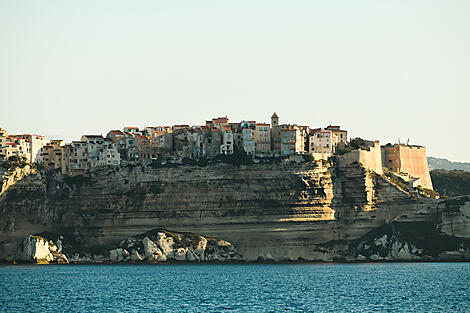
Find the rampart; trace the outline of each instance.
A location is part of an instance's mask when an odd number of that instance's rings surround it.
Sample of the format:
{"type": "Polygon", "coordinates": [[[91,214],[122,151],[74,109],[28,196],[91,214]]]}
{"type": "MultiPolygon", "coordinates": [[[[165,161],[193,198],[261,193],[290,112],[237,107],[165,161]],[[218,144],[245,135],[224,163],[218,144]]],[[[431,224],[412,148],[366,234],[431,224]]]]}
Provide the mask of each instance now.
{"type": "Polygon", "coordinates": [[[429,173],[429,169],[426,156],[426,148],[422,146],[414,146],[399,144],[387,145],[382,147],[382,156],[384,167],[391,171],[408,174],[411,178],[418,178],[420,179],[415,183],[425,188],[433,189],[431,178],[429,173]]]}
{"type": "Polygon", "coordinates": [[[371,142],[371,146],[366,150],[360,149],[352,151],[338,157],[339,166],[348,166],[356,162],[361,164],[365,168],[373,171],[381,175],[383,172],[382,157],[380,144],[379,140],[374,142],[371,142]]]}

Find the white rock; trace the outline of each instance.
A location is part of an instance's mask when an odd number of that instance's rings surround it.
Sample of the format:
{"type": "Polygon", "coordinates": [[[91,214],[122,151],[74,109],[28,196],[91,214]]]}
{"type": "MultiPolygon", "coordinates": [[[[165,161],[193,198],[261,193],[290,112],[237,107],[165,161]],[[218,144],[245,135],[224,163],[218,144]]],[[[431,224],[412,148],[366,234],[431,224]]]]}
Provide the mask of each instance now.
{"type": "Polygon", "coordinates": [[[397,259],[399,251],[401,247],[399,243],[400,242],[394,241],[391,247],[391,249],[389,254],[391,259],[397,259]]]}
{"type": "Polygon", "coordinates": [[[41,237],[37,236],[27,236],[23,241],[23,252],[21,258],[26,261],[45,261],[50,262],[54,260],[54,258],[50,250],[50,243],[53,249],[57,250],[57,248],[51,241],[51,243],[47,240],[41,237]]]}
{"type": "Polygon", "coordinates": [[[183,247],[179,248],[175,251],[174,256],[175,260],[180,261],[184,261],[186,260],[186,256],[187,248],[181,248],[183,247]]]}
{"type": "Polygon", "coordinates": [[[400,260],[410,260],[411,257],[409,248],[407,243],[405,243],[405,245],[400,250],[397,255],[397,258],[400,260]]]}
{"type": "Polygon", "coordinates": [[[174,247],[173,249],[174,243],[174,239],[171,237],[162,232],[158,232],[160,233],[157,233],[157,243],[164,255],[166,255],[168,259],[173,258],[174,258],[174,247]]]}
{"type": "Polygon", "coordinates": [[[384,235],[383,236],[379,238],[374,241],[375,246],[385,246],[387,242],[387,236],[386,234],[384,235]]]}
{"type": "Polygon", "coordinates": [[[204,261],[204,258],[205,250],[207,246],[207,239],[204,237],[200,237],[199,243],[193,252],[194,256],[201,261],[204,261]]]}
{"type": "Polygon", "coordinates": [[[144,251],[145,257],[151,259],[155,259],[159,256],[163,254],[162,252],[155,242],[154,242],[147,237],[145,237],[142,241],[144,247],[144,251]]]}
{"type": "Polygon", "coordinates": [[[271,253],[268,253],[264,255],[264,260],[267,261],[274,261],[274,258],[271,253]]]}

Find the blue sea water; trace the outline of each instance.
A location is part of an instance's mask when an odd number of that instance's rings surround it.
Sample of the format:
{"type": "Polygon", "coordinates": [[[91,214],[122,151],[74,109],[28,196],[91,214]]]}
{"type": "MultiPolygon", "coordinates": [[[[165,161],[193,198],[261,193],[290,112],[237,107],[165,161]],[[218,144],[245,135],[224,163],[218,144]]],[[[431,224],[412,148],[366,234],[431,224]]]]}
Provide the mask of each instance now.
{"type": "Polygon", "coordinates": [[[218,312],[222,311],[237,312],[372,312],[470,312],[470,263],[395,263],[391,264],[315,264],[187,265],[56,265],[34,266],[0,266],[0,312],[218,312]]]}

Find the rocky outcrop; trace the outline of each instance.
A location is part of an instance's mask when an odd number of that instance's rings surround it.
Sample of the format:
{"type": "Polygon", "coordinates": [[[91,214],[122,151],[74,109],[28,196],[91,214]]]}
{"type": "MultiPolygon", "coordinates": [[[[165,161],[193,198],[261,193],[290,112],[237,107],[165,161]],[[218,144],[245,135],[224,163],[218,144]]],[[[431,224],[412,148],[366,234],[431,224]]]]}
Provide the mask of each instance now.
{"type": "Polygon", "coordinates": [[[153,230],[142,235],[128,238],[120,243],[119,248],[114,249],[109,251],[109,262],[149,262],[153,263],[177,261],[178,262],[206,262],[217,261],[221,262],[230,261],[239,261],[243,260],[242,256],[238,254],[232,244],[226,241],[213,239],[190,233],[176,233],[162,229],[158,230],[153,230]]]}
{"type": "Polygon", "coordinates": [[[191,233],[177,233],[168,231],[164,229],[156,229],[143,234],[134,236],[121,241],[118,248],[101,247],[101,251],[87,251],[81,246],[73,246],[70,242],[65,242],[66,251],[62,251],[62,244],[64,239],[62,236],[55,242],[42,236],[32,235],[25,237],[18,249],[12,250],[6,261],[47,264],[52,263],[94,263],[141,263],[184,262],[226,262],[243,261],[242,257],[230,242],[205,237],[191,233]]]}
{"type": "Polygon", "coordinates": [[[53,263],[68,263],[68,259],[62,252],[62,243],[61,239],[57,239],[57,244],[51,240],[35,235],[31,235],[24,238],[21,245],[19,250],[15,251],[15,254],[9,256],[10,260],[44,264],[53,263]]]}
{"type": "Polygon", "coordinates": [[[450,236],[462,238],[470,238],[470,196],[461,196],[442,202],[440,208],[440,214],[438,224],[438,229],[442,232],[450,236]]]}
{"type": "Polygon", "coordinates": [[[0,167],[1,186],[0,191],[0,195],[6,191],[9,188],[14,185],[19,181],[24,178],[30,175],[35,174],[38,172],[36,168],[27,164],[22,166],[7,168],[0,167]]]}

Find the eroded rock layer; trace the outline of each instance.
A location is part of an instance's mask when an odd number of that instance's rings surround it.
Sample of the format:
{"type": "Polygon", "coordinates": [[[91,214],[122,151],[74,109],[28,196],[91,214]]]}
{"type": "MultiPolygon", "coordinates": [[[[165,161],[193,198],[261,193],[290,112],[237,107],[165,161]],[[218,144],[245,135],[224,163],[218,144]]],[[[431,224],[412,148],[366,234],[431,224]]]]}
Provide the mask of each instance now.
{"type": "MultiPolygon", "coordinates": [[[[82,251],[118,246],[125,239],[159,228],[169,229],[176,232],[190,232],[231,242],[245,260],[269,259],[278,260],[331,260],[349,255],[349,245],[362,238],[377,228],[395,223],[399,219],[415,223],[433,223],[438,232],[447,232],[454,220],[447,219],[442,200],[423,198],[393,185],[382,176],[366,170],[358,164],[341,167],[327,165],[284,163],[236,167],[222,164],[203,167],[189,166],[156,169],[137,167],[103,169],[87,176],[65,177],[55,172],[45,174],[37,173],[20,179],[0,196],[0,247],[20,242],[25,236],[43,232],[61,233],[67,238],[73,238],[73,245],[81,247],[82,251]]],[[[460,221],[452,236],[468,235],[468,227],[460,221]]],[[[361,254],[361,259],[369,256],[361,254]]]]}

